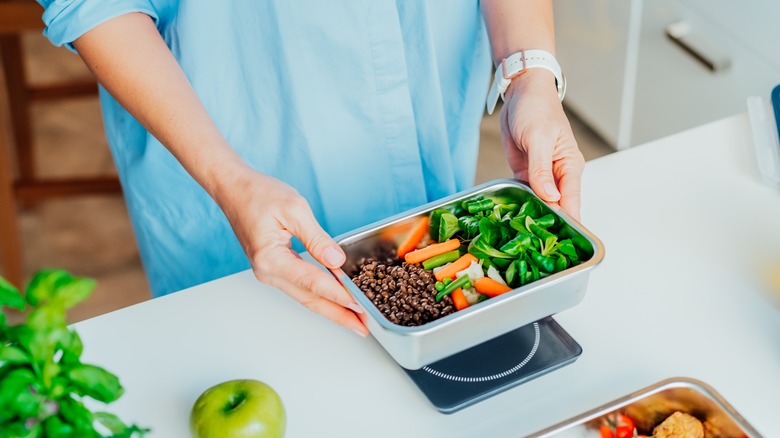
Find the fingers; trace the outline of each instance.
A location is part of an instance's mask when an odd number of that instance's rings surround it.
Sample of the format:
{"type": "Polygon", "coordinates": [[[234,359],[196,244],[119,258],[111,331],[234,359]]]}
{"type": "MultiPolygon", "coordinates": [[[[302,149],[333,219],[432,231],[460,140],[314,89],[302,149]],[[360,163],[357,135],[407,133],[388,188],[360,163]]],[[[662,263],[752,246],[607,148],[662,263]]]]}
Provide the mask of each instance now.
{"type": "Polygon", "coordinates": [[[584,167],[584,159],[578,149],[574,149],[573,153],[569,156],[563,158],[556,163],[556,174],[560,175],[558,179],[558,186],[560,190],[561,196],[559,203],[561,207],[577,220],[580,221],[581,191],[581,179],[584,167]]]}
{"type": "Polygon", "coordinates": [[[528,158],[526,152],[517,146],[510,132],[507,116],[508,112],[504,106],[500,115],[500,135],[502,143],[507,159],[510,168],[513,173],[513,178],[523,181],[528,181],[528,158]]]}
{"type": "Polygon", "coordinates": [[[297,288],[311,293],[358,313],[362,312],[357,304],[347,290],[331,275],[313,265],[297,257],[289,249],[283,249],[275,252],[271,263],[273,267],[271,275],[281,277],[297,288]]]}
{"type": "Polygon", "coordinates": [[[299,287],[285,278],[277,277],[274,286],[282,290],[291,297],[303,305],[308,309],[323,316],[329,320],[352,330],[364,337],[369,335],[368,330],[356,314],[333,302],[299,287]]]}
{"type": "Polygon", "coordinates": [[[561,193],[558,191],[552,171],[553,167],[553,152],[554,140],[531,135],[525,147],[528,153],[528,173],[530,185],[536,194],[545,201],[550,202],[558,202],[561,198],[561,193]]]}
{"type": "Polygon", "coordinates": [[[353,330],[364,336],[368,333],[366,328],[356,314],[363,312],[346,289],[333,277],[310,263],[303,260],[288,248],[279,246],[265,251],[253,259],[253,269],[258,280],[280,289],[312,311],[322,314],[329,319],[353,330]]]}
{"type": "Polygon", "coordinates": [[[285,227],[294,235],[298,237],[311,255],[320,263],[327,268],[334,269],[341,267],[346,260],[346,256],[341,248],[322,228],[316,220],[308,204],[303,198],[298,198],[284,213],[285,227]]]}

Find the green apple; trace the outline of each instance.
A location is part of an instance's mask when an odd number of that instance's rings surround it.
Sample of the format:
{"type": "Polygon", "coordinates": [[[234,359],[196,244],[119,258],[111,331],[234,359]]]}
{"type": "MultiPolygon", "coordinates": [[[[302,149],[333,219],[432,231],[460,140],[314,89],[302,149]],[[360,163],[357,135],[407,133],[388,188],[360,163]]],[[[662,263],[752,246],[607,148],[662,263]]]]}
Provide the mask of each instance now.
{"type": "Polygon", "coordinates": [[[286,416],[284,407],[280,397],[269,385],[256,380],[233,380],[218,384],[208,389],[196,400],[191,413],[190,422],[192,432],[196,438],[275,438],[284,436],[286,425],[286,416]]]}

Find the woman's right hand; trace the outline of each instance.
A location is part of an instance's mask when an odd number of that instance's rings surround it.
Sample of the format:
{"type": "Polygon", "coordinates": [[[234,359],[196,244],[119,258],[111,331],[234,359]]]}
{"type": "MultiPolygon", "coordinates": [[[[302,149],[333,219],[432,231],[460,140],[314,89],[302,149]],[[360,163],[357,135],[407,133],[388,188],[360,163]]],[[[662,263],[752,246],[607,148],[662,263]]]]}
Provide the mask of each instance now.
{"type": "Polygon", "coordinates": [[[230,177],[230,183],[215,198],[230,222],[252,266],[253,272],[258,280],[281,290],[309,309],[365,337],[369,332],[356,314],[363,313],[348,291],[332,276],[310,263],[303,260],[291,248],[291,237],[298,237],[312,256],[322,265],[332,270],[338,269],[344,264],[346,257],[342,249],[318,224],[307,201],[294,189],[281,181],[247,168],[230,177]]]}

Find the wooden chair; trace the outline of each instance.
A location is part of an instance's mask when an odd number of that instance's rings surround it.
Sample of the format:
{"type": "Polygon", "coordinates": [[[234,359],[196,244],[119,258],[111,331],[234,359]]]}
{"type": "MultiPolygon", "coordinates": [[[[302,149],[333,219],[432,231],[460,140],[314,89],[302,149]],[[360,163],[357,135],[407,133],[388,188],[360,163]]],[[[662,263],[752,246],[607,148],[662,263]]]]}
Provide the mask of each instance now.
{"type": "Polygon", "coordinates": [[[120,193],[121,187],[116,177],[68,178],[49,179],[37,177],[33,151],[34,142],[30,117],[30,107],[33,102],[96,94],[97,86],[95,81],[73,81],[41,86],[30,85],[27,80],[20,35],[26,31],[43,29],[41,18],[43,10],[35,1],[0,1],[0,58],[4,79],[2,86],[7,96],[7,107],[0,98],[0,256],[4,277],[17,286],[21,286],[23,274],[21,242],[17,216],[19,205],[34,205],[37,201],[48,198],[88,194],[120,193]],[[10,125],[5,129],[6,120],[10,121],[10,125]]]}

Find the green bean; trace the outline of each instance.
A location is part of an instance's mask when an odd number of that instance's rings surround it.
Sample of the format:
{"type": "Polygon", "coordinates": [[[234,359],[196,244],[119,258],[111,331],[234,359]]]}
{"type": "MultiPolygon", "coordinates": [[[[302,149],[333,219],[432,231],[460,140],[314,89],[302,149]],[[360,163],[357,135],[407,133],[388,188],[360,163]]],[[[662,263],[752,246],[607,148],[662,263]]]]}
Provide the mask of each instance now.
{"type": "Polygon", "coordinates": [[[468,275],[464,275],[453,281],[448,285],[441,291],[436,295],[436,301],[439,302],[444,296],[448,295],[454,291],[459,288],[468,288],[472,286],[468,275]]]}
{"type": "Polygon", "coordinates": [[[435,256],[427,260],[422,263],[423,268],[427,270],[431,270],[435,268],[457,260],[460,256],[459,250],[454,250],[449,252],[435,256]]]}

